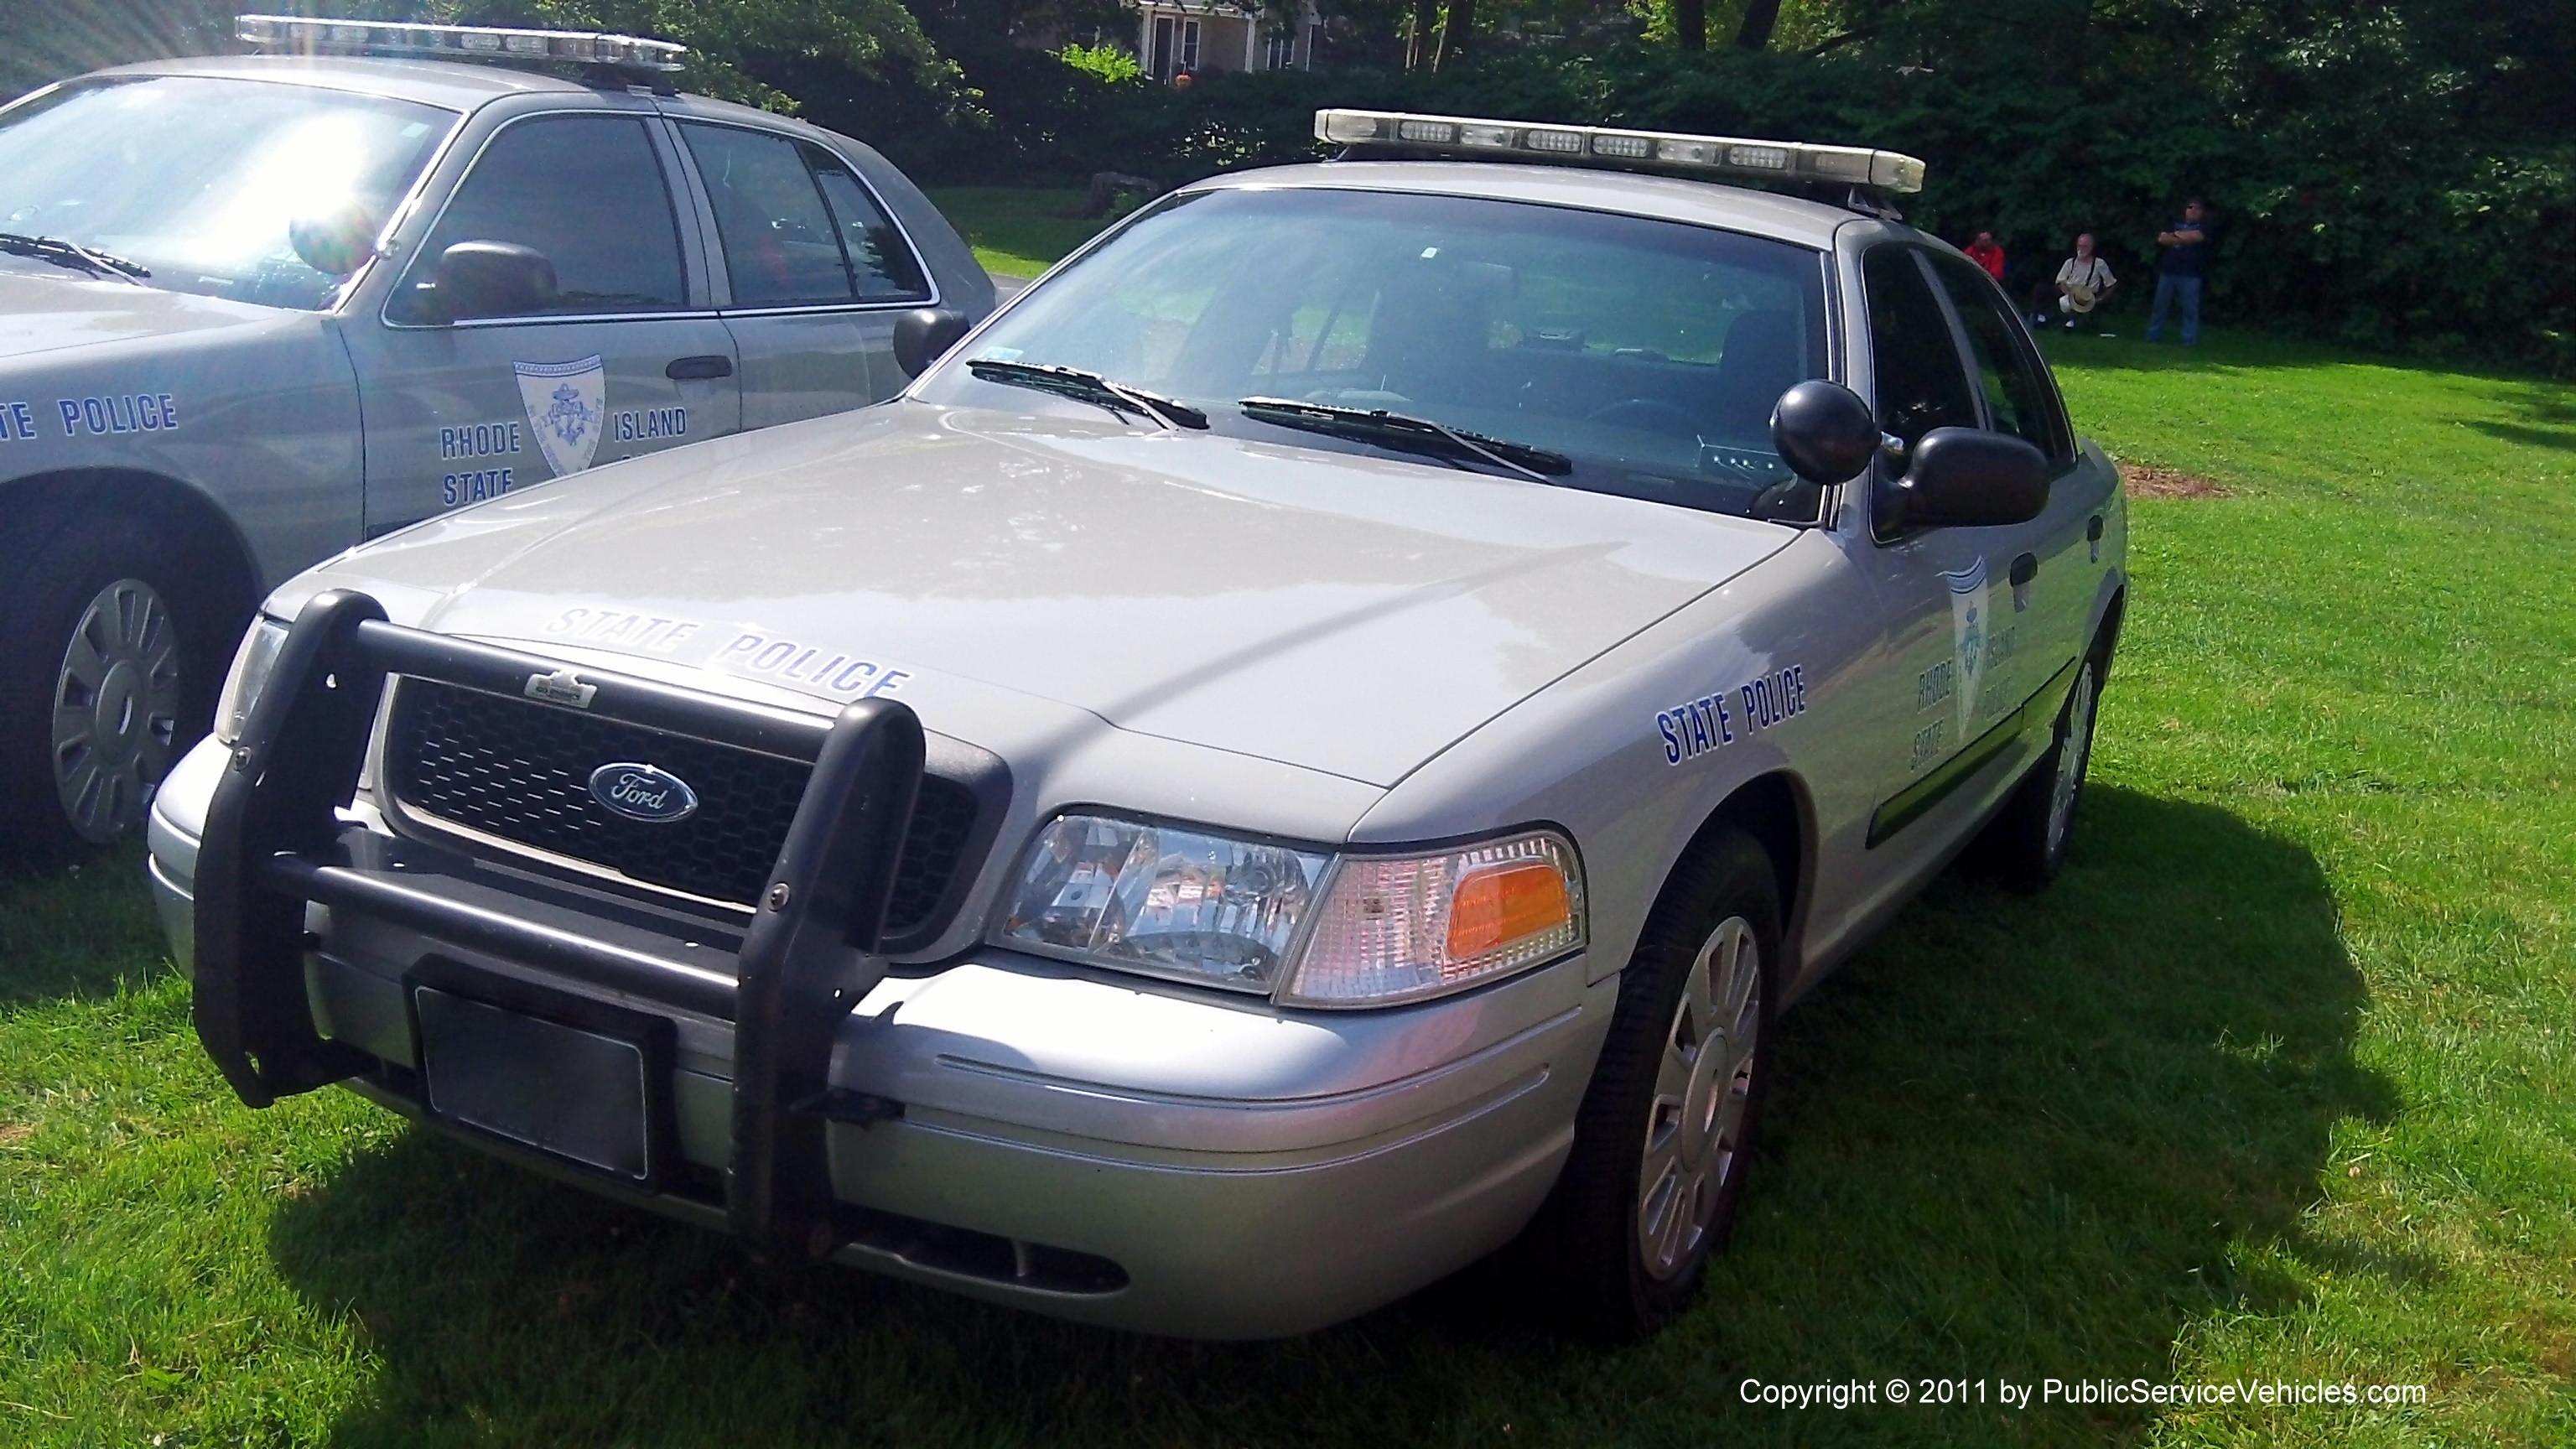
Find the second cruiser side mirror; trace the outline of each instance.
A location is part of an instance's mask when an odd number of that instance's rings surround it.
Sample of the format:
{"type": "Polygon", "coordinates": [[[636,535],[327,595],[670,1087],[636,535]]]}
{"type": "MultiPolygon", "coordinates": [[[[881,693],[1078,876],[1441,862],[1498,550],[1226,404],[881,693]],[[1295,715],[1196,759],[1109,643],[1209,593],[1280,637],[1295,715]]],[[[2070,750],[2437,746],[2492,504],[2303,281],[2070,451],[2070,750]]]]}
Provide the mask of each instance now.
{"type": "Polygon", "coordinates": [[[973,324],[963,313],[947,308],[923,308],[906,312],[897,319],[893,339],[895,358],[907,376],[917,378],[959,341],[973,324]]]}

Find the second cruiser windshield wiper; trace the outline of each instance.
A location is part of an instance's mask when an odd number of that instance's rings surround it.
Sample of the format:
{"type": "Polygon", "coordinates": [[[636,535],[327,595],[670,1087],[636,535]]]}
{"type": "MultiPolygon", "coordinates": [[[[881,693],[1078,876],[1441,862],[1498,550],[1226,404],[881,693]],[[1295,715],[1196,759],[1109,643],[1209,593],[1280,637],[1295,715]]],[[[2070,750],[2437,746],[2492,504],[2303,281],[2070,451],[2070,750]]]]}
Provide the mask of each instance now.
{"type": "Polygon", "coordinates": [[[149,269],[119,256],[62,239],[0,231],[0,251],[46,261],[98,275],[114,275],[130,281],[139,281],[152,275],[149,269]]]}
{"type": "Polygon", "coordinates": [[[1246,417],[1264,423],[1351,438],[1399,450],[1457,459],[1472,457],[1541,483],[1573,472],[1573,461],[1562,454],[1450,427],[1430,419],[1386,411],[1256,396],[1238,402],[1246,417]]]}
{"type": "Polygon", "coordinates": [[[1035,364],[978,357],[966,363],[971,374],[986,381],[1047,391],[1097,405],[1114,412],[1133,412],[1153,419],[1164,427],[1203,430],[1209,426],[1205,412],[1184,403],[1126,386],[1087,370],[1065,366],[1035,364]]]}

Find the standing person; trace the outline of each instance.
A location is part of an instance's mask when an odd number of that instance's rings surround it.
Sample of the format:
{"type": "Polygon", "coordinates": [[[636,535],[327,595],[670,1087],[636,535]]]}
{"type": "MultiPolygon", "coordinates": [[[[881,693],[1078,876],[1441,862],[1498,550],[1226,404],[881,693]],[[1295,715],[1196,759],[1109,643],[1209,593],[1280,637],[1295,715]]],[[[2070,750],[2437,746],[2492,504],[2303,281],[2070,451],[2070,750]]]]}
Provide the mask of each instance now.
{"type": "Polygon", "coordinates": [[[2157,244],[2165,249],[2158,266],[2158,279],[2145,336],[2150,343],[2159,340],[2169,303],[2179,298],[2182,313],[2181,342],[2185,347],[2196,345],[2199,331],[2201,294],[2209,253],[2208,227],[2203,201],[2196,197],[2187,200],[2182,216],[2157,236],[2157,244]]]}
{"type": "Polygon", "coordinates": [[[2118,284],[2110,265],[2097,255],[2094,235],[2085,232],[2074,239],[2074,254],[2061,264],[2052,283],[2043,283],[2033,289],[2033,326],[2045,327],[2052,321],[2051,306],[2066,330],[2074,330],[2078,316],[2089,314],[2101,304],[2118,284]]]}
{"type": "Polygon", "coordinates": [[[1985,269],[1999,284],[2004,280],[2006,268],[2006,253],[1995,240],[1991,231],[1979,231],[1971,244],[1964,249],[1964,254],[1985,269]]]}

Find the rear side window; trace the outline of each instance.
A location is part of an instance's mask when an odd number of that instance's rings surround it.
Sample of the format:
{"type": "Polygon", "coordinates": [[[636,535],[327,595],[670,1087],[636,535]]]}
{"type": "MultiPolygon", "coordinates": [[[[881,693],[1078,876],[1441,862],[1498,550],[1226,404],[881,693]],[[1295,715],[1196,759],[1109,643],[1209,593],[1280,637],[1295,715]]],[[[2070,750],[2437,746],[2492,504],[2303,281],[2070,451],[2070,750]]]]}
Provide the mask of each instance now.
{"type": "Polygon", "coordinates": [[[621,117],[569,116],[524,120],[503,128],[478,157],[415,262],[390,311],[397,321],[433,321],[418,287],[432,279],[440,253],[459,241],[493,241],[527,246],[543,254],[554,266],[559,297],[553,314],[587,314],[677,309],[686,304],[686,281],[670,190],[643,121],[621,117]]]}
{"type": "Polygon", "coordinates": [[[844,165],[820,148],[767,133],[726,126],[687,124],[681,128],[710,196],[737,308],[921,300],[929,295],[917,263],[899,233],[844,165]]]}
{"type": "Polygon", "coordinates": [[[1869,307],[1878,418],[1881,429],[1902,439],[1909,447],[1932,429],[1945,426],[1978,427],[1981,422],[1949,323],[1910,246],[1882,246],[1865,254],[1863,267],[1869,307]]]}
{"type": "Polygon", "coordinates": [[[838,234],[849,260],[859,295],[862,301],[923,301],[931,295],[923,273],[908,243],[854,175],[834,157],[810,145],[803,149],[832,213],[838,234]]]}
{"type": "Polygon", "coordinates": [[[1929,258],[1965,329],[1993,427],[2027,441],[2055,461],[2071,457],[2071,442],[2040,360],[2019,332],[2018,324],[2006,315],[2006,301],[1979,268],[1958,258],[1936,254],[1929,258]]]}

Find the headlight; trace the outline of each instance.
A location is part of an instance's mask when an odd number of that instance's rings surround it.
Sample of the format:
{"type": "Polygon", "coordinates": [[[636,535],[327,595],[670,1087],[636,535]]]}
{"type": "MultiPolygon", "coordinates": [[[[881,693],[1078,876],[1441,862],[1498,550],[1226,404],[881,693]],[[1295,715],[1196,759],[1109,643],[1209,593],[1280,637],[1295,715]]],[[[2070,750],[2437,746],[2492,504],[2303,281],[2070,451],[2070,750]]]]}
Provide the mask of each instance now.
{"type": "Polygon", "coordinates": [[[999,935],[1005,942],[1063,956],[1234,989],[1269,992],[1310,905],[1330,857],[1154,824],[1092,816],[1065,816],[1042,829],[1023,862],[999,935]]]}
{"type": "Polygon", "coordinates": [[[288,631],[287,624],[262,616],[256,620],[242,641],[218,700],[213,731],[217,739],[228,745],[238,742],[246,718],[271,674],[288,631]]]}
{"type": "Polygon", "coordinates": [[[1277,994],[1283,1002],[1314,1006],[1373,1006],[1415,1000],[1497,977],[1577,949],[1587,940],[1582,880],[1571,844],[1552,832],[1524,832],[1476,845],[1417,855],[1336,857],[1178,827],[1095,816],[1065,816],[1042,828],[1018,871],[996,938],[1021,949],[1237,990],[1277,994]]]}

